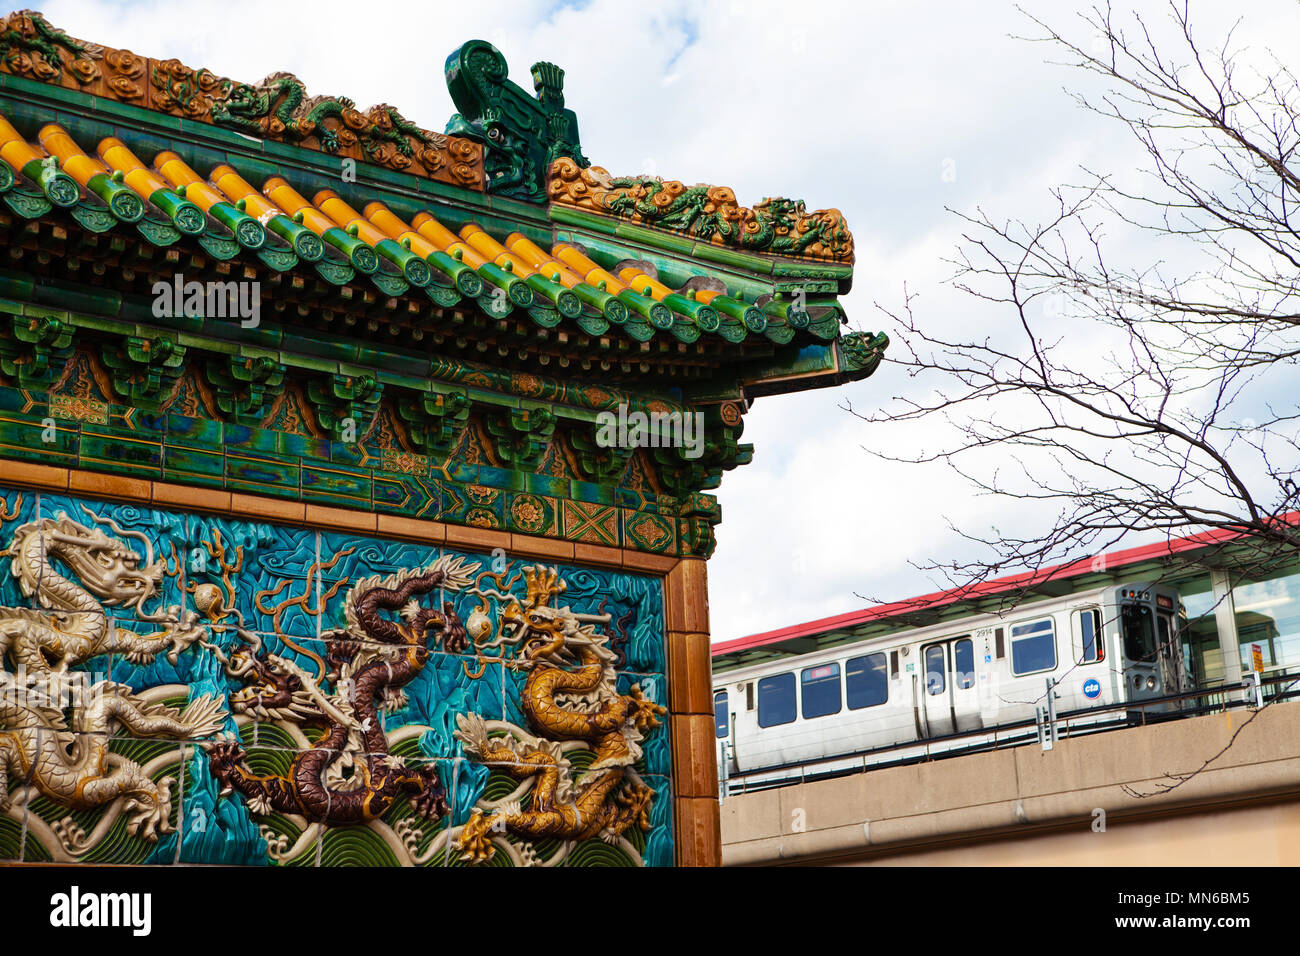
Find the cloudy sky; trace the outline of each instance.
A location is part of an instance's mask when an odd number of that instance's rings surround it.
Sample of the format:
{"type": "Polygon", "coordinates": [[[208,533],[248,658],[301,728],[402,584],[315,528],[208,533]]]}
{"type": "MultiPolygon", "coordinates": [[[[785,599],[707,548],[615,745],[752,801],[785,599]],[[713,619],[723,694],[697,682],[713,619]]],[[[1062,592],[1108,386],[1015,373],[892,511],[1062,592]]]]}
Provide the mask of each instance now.
{"type": "MultiPolygon", "coordinates": [[[[53,24],[80,38],[153,56],[170,56],[249,83],[280,69],[298,74],[312,94],[348,95],[363,106],[386,101],[426,128],[440,129],[453,111],[441,70],[445,56],[467,38],[486,38],[505,53],[515,79],[529,89],[528,65],[545,58],[566,69],[566,104],[577,112],[586,156],[616,174],[650,173],[674,179],[730,185],[747,206],[774,194],[806,199],[809,208],[838,207],[846,214],[858,247],[854,287],[844,304],[855,328],[897,332],[875,303],[897,310],[907,283],[919,322],[933,330],[994,328],[1010,318],[958,292],[945,282],[962,228],[948,208],[1036,222],[1051,215],[1050,186],[1079,179],[1079,166],[1124,174],[1140,159],[1126,130],[1077,109],[1063,88],[1096,89],[1070,69],[1051,64],[1047,46],[1014,38],[1038,32],[1026,16],[1005,0],[859,0],[855,2],[714,0],[448,3],[335,2],[47,0],[41,9],[53,24]]],[[[900,369],[884,364],[872,378],[849,387],[760,400],[748,415],[744,439],[757,446],[753,464],[726,474],[719,493],[724,517],[710,569],[713,639],[721,640],[864,607],[867,599],[901,599],[933,590],[943,582],[911,566],[965,552],[949,522],[967,530],[1031,526],[1037,516],[1004,501],[976,497],[947,467],[886,464],[863,450],[866,445],[906,454],[926,439],[925,429],[888,433],[868,426],[840,406],[875,408],[914,387],[900,369]]],[[[1240,15],[1237,41],[1294,63],[1300,42],[1300,7],[1291,0],[1244,0],[1232,5],[1193,0],[1193,19],[1214,39],[1240,15]]],[[[1091,39],[1072,3],[1027,1],[1020,6],[1083,43],[1091,39]]],[[[1135,0],[1115,8],[1138,8],[1156,24],[1167,15],[1161,1],[1135,0]]]]}

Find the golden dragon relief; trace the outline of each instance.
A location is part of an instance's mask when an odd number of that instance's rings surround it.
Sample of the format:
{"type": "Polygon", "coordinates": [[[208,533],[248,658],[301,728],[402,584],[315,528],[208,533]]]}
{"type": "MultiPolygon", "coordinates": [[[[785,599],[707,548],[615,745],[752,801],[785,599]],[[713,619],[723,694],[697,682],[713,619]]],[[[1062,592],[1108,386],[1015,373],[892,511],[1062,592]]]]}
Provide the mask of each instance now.
{"type": "Polygon", "coordinates": [[[531,731],[504,721],[486,721],[474,714],[459,714],[457,736],[470,757],[502,771],[521,782],[514,792],[500,801],[480,801],[454,843],[463,860],[480,863],[491,858],[507,833],[526,840],[556,838],[570,844],[597,836],[612,843],[633,825],[648,831],[654,791],[644,783],[632,765],[640,758],[643,733],[658,725],[665,708],[646,699],[636,684],[628,695],[616,692],[614,659],[607,636],[595,626],[609,621],[605,615],[580,615],[552,603],[565,588],[555,569],[535,566],[523,569],[527,590],[524,601],[512,598],[502,611],[495,641],[478,643],[492,629],[489,617],[477,610],[466,623],[480,651],[508,645],[517,649],[507,665],[527,672],[521,706],[531,731]],[[592,750],[595,760],[576,779],[565,753],[565,742],[575,742],[592,750]],[[521,798],[531,791],[531,805],[524,810],[521,798]]]}

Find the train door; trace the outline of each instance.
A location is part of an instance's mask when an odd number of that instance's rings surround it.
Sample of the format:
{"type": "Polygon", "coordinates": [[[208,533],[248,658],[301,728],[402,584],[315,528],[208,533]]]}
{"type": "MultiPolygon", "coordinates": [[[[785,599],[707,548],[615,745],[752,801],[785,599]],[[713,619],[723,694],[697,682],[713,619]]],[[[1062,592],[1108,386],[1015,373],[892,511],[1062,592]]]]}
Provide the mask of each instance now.
{"type": "Polygon", "coordinates": [[[1187,667],[1184,652],[1183,629],[1177,615],[1180,602],[1176,592],[1155,590],[1155,599],[1157,614],[1157,640],[1161,670],[1161,681],[1165,694],[1170,695],[1182,693],[1193,689],[1191,670],[1187,667]]]}
{"type": "Polygon", "coordinates": [[[976,729],[982,726],[976,684],[974,645],[970,634],[924,645],[921,652],[923,677],[918,708],[923,736],[936,737],[976,729]]]}

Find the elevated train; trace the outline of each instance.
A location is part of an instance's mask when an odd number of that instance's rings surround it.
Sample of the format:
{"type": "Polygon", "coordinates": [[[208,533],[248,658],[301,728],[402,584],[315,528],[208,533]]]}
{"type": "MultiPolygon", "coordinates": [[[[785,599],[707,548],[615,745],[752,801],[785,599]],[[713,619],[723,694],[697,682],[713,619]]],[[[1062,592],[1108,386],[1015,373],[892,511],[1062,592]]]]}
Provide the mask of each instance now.
{"type": "MultiPolygon", "coordinates": [[[[714,702],[720,764],[724,777],[743,775],[747,783],[770,784],[795,776],[791,769],[815,762],[820,770],[835,770],[839,756],[845,768],[898,760],[901,746],[914,743],[919,753],[945,749],[944,738],[1036,719],[1051,679],[1058,714],[1146,701],[1193,690],[1191,667],[1181,636],[1186,624],[1177,590],[1147,582],[1134,582],[1027,604],[1006,615],[982,614],[931,626],[908,629],[807,654],[714,672],[714,702]]],[[[1154,710],[1177,710],[1176,701],[1149,706],[1154,710]]],[[[979,736],[962,738],[961,747],[979,743],[979,736]]],[[[1115,719],[1113,710],[1097,719],[1115,719]]]]}

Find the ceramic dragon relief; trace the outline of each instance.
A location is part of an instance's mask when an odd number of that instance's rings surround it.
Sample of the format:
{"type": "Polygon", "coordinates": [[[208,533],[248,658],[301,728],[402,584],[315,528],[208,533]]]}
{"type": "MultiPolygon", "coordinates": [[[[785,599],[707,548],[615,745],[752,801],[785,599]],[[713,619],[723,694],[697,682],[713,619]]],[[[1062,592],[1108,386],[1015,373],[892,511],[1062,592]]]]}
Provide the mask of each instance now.
{"type": "MultiPolygon", "coordinates": [[[[5,552],[22,593],[36,603],[36,608],[0,607],[0,659],[15,670],[0,672],[0,811],[21,818],[23,805],[38,794],[74,811],[113,805],[103,830],[120,814],[126,814],[128,833],[151,842],[171,830],[171,778],[154,779],[149,768],[109,750],[109,739],[120,727],[141,738],[200,739],[218,730],[224,719],[224,706],[211,696],[200,696],[182,710],[162,703],[167,698],[187,695],[186,686],[160,687],[138,694],[129,687],[105,679],[77,687],[70,718],[61,708],[71,668],[107,654],[120,654],[135,662],[148,662],[165,650],[172,660],[204,635],[193,614],[184,614],[178,606],[148,613],[144,608],[158,593],[163,570],[147,540],[144,561],[122,538],[141,535],[123,530],[111,519],[100,519],[87,509],[94,522],[109,525],[114,536],[62,514],[25,523],[15,529],[5,552]],[[106,613],[110,606],[134,611],[133,621],[157,628],[146,634],[124,626],[106,613]],[[18,784],[17,799],[9,790],[18,784]]],[[[64,826],[45,835],[59,837],[51,849],[57,858],[73,858],[94,843],[75,827],[64,826]]]]}
{"type": "MultiPolygon", "coordinates": [[[[488,646],[512,645],[518,650],[510,665],[526,672],[522,703],[528,729],[505,722],[488,723],[473,714],[459,715],[457,736],[474,759],[499,767],[522,784],[508,798],[476,807],[455,844],[463,859],[481,862],[495,854],[496,834],[507,833],[530,839],[549,837],[569,842],[596,837],[612,843],[632,826],[650,830],[649,809],[655,795],[632,767],[641,753],[642,732],[659,725],[666,708],[646,699],[637,684],[626,694],[617,693],[609,637],[595,626],[609,623],[608,616],[580,615],[551,603],[565,588],[555,569],[535,566],[523,568],[528,593],[523,600],[512,599],[501,614],[499,636],[488,646]],[[596,757],[578,777],[564,753],[565,740],[588,747],[596,757]],[[530,792],[530,806],[525,810],[519,800],[530,792]]],[[[491,624],[485,616],[470,625],[482,634],[491,624]]]]}
{"type": "Polygon", "coordinates": [[[0,859],[24,857],[15,839],[25,833],[26,858],[71,862],[226,862],[302,865],[354,862],[412,865],[569,865],[671,863],[671,801],[662,683],[662,592],[656,579],[581,568],[558,568],[299,529],[44,498],[36,503],[0,489],[0,595],[0,859]],[[68,703],[60,688],[79,679],[82,696],[68,703]]]}
{"type": "MultiPolygon", "coordinates": [[[[409,793],[414,810],[424,819],[436,819],[449,812],[445,794],[433,765],[410,767],[393,752],[380,715],[406,703],[402,689],[427,665],[430,639],[437,638],[443,650],[458,651],[465,647],[465,630],[448,602],[441,611],[419,605],[418,599],[436,589],[462,590],[479,566],[445,556],[427,568],[360,580],[346,595],[347,628],[326,634],[327,656],[314,680],[289,659],[266,652],[257,636],[240,627],[238,631],[248,646],[228,656],[216,648],[230,676],[250,683],[231,697],[235,712],[322,729],[319,741],[296,756],[287,775],[258,775],[247,768],[245,751],[234,741],[209,744],[212,771],[227,794],[237,790],[247,797],[255,815],[275,811],[299,815],[317,825],[368,822],[381,819],[401,793],[409,793]],[[386,617],[384,611],[398,611],[400,622],[386,617]],[[327,693],[320,678],[326,678],[335,689],[327,693]]],[[[239,612],[222,608],[219,616],[239,612]]]]}
{"type": "MultiPolygon", "coordinates": [[[[245,748],[233,741],[207,744],[212,770],[225,795],[243,794],[254,817],[284,814],[304,824],[295,841],[276,846],[278,858],[299,858],[327,828],[359,824],[376,832],[404,864],[453,859],[474,864],[491,860],[500,848],[516,865],[561,864],[577,842],[597,837],[612,844],[633,825],[648,832],[654,792],[635,771],[643,731],[659,726],[665,708],[645,698],[639,686],[619,695],[609,636],[595,628],[612,620],[610,614],[582,615],[550,604],[565,587],[556,570],[530,566],[506,577],[458,557],[443,556],[427,567],[359,580],[345,595],[345,627],[323,632],[324,658],[317,656],[314,675],[288,657],[268,652],[258,636],[237,624],[241,647],[227,655],[215,647],[229,676],[245,685],[230,698],[243,726],[252,718],[320,732],[314,744],[298,753],[283,774],[258,774],[247,765],[245,748]],[[383,718],[408,704],[404,690],[428,664],[434,647],[446,654],[467,650],[471,635],[480,678],[491,659],[528,674],[519,703],[531,730],[472,712],[457,713],[455,736],[471,759],[519,782],[505,799],[479,798],[464,825],[438,828],[451,809],[435,763],[411,764],[395,752],[397,744],[431,728],[412,723],[385,732],[383,718]],[[448,600],[436,611],[419,600],[435,591],[463,592],[478,602],[464,623],[448,600]],[[564,752],[588,749],[595,758],[578,778],[564,752]],[[385,817],[404,793],[414,814],[395,823],[385,817]],[[560,841],[541,855],[529,844],[541,840],[560,841]],[[509,593],[523,579],[526,596],[509,593]],[[516,650],[512,659],[493,656],[516,650]],[[495,621],[487,609],[499,606],[495,621]]],[[[626,857],[639,858],[636,848],[622,840],[626,857]]],[[[239,612],[223,607],[212,611],[220,619],[239,612]]]]}

